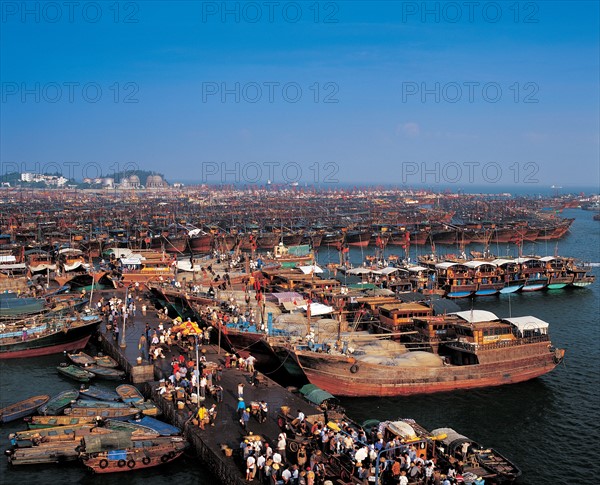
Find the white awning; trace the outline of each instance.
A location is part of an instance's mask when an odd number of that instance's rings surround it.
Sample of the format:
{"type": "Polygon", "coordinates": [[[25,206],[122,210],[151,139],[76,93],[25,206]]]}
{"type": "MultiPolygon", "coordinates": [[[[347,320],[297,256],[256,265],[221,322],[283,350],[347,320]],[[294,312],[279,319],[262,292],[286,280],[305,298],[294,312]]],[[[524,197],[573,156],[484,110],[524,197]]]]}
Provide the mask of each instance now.
{"type": "Polygon", "coordinates": [[[470,268],[477,268],[483,265],[496,266],[495,264],[491,262],[481,261],[470,261],[464,264],[464,265],[470,268]]]}
{"type": "Polygon", "coordinates": [[[347,271],[347,274],[354,275],[358,275],[369,274],[373,272],[373,270],[366,268],[360,267],[356,267],[358,268],[354,268],[347,271]]]}
{"type": "Polygon", "coordinates": [[[323,273],[323,269],[316,265],[311,265],[309,266],[300,266],[299,269],[305,274],[309,274],[313,273],[317,274],[319,273],[323,273]]]}
{"type": "Polygon", "coordinates": [[[405,269],[411,272],[415,272],[426,271],[428,270],[428,268],[421,266],[410,266],[405,269]]]}
{"type": "Polygon", "coordinates": [[[538,261],[538,259],[536,258],[524,257],[520,257],[515,259],[515,262],[520,263],[522,263],[530,261],[538,261]]]}
{"type": "Polygon", "coordinates": [[[537,331],[543,334],[547,333],[549,325],[550,324],[536,317],[532,316],[524,316],[520,317],[516,317],[506,318],[504,320],[512,324],[522,334],[527,331],[537,331]]]}
{"type": "Polygon", "coordinates": [[[121,258],[121,263],[124,265],[140,265],[143,263],[142,262],[141,258],[131,257],[127,258],[121,258]]]}
{"type": "Polygon", "coordinates": [[[399,271],[399,269],[398,268],[390,267],[386,267],[374,273],[379,274],[386,276],[392,273],[399,271]]]}
{"type": "Polygon", "coordinates": [[[505,264],[515,264],[517,263],[513,260],[503,259],[496,259],[492,261],[492,263],[498,266],[501,266],[505,264]]]}
{"type": "Polygon", "coordinates": [[[443,262],[435,265],[435,268],[440,269],[447,269],[458,264],[459,263],[449,262],[443,262]]]}
{"type": "MultiPolygon", "coordinates": [[[[319,303],[311,303],[311,308],[310,310],[311,316],[317,316],[329,314],[333,312],[335,308],[319,303]]],[[[301,305],[300,308],[302,308],[305,312],[307,309],[307,305],[301,305]]]]}
{"type": "Polygon", "coordinates": [[[546,256],[538,259],[541,261],[546,262],[555,260],[558,259],[552,256],[546,256]]]}
{"type": "Polygon", "coordinates": [[[486,322],[491,321],[498,320],[498,317],[493,313],[488,311],[480,310],[472,310],[470,311],[463,311],[459,312],[451,313],[451,315],[456,315],[462,319],[470,323],[486,322]]]}

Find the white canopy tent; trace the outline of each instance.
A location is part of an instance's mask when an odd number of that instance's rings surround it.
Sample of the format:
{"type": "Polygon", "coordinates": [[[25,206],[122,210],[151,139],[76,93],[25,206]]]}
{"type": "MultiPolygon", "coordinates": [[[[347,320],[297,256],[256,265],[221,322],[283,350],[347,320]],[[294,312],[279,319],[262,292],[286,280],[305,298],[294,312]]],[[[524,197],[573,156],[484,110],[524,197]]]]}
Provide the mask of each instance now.
{"type": "Polygon", "coordinates": [[[542,334],[547,334],[549,326],[550,324],[536,317],[532,316],[522,316],[518,317],[505,318],[505,320],[510,323],[524,336],[526,332],[534,332],[542,334]]]}

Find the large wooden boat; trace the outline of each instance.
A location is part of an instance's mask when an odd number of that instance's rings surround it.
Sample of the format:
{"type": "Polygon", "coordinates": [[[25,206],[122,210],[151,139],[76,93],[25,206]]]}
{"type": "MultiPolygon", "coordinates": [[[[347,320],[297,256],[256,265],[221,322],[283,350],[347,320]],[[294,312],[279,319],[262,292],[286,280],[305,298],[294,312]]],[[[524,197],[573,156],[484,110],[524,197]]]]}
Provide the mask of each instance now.
{"type": "Polygon", "coordinates": [[[348,396],[387,396],[421,394],[500,385],[525,381],[550,372],[564,358],[564,351],[553,347],[547,334],[548,324],[534,317],[521,317],[500,319],[490,312],[476,310],[471,312],[460,312],[443,317],[430,317],[414,320],[418,332],[413,344],[418,350],[410,351],[398,356],[374,356],[358,345],[353,354],[332,351],[330,345],[325,352],[321,346],[298,346],[295,351],[297,361],[311,383],[335,395],[348,396]]]}
{"type": "Polygon", "coordinates": [[[37,408],[46,403],[50,399],[50,395],[39,395],[41,396],[36,396],[23,400],[0,409],[0,423],[7,423],[30,415],[36,412],[37,408]]]}
{"type": "Polygon", "coordinates": [[[14,325],[8,325],[0,334],[0,359],[31,357],[51,354],[80,349],[85,347],[91,335],[97,328],[101,320],[96,316],[91,315],[80,317],[66,317],[35,320],[26,326],[14,325]]]}

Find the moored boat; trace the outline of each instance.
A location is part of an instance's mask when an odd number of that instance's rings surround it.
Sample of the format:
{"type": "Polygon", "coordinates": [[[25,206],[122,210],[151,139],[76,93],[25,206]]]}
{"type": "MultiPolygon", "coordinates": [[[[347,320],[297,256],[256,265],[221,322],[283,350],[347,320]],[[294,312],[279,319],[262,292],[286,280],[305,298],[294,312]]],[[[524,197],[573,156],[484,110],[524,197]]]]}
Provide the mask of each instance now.
{"type": "Polygon", "coordinates": [[[96,365],[103,367],[111,368],[115,368],[119,366],[118,362],[111,357],[106,355],[99,354],[95,357],[95,361],[96,365]]]}
{"type": "Polygon", "coordinates": [[[102,401],[120,401],[120,396],[116,392],[103,389],[92,385],[87,388],[80,389],[79,392],[80,396],[85,399],[90,399],[102,401]]]}
{"type": "Polygon", "coordinates": [[[49,428],[67,426],[71,426],[83,424],[89,424],[96,425],[97,421],[96,417],[76,417],[60,415],[49,415],[45,416],[33,416],[27,419],[27,425],[30,430],[44,428],[49,428]]]}
{"type": "Polygon", "coordinates": [[[86,436],[83,441],[84,450],[81,454],[81,459],[84,464],[96,473],[108,473],[121,472],[153,467],[173,461],[182,455],[187,446],[186,441],[180,437],[164,437],[150,438],[146,437],[141,440],[136,440],[134,436],[126,433],[118,433],[104,436],[86,436]]]}
{"type": "Polygon", "coordinates": [[[116,388],[116,392],[120,397],[122,401],[127,403],[142,402],[144,401],[144,398],[140,391],[134,386],[129,384],[122,384],[116,388]]]}
{"type": "Polygon", "coordinates": [[[349,342],[355,348],[354,353],[331,351],[334,346],[329,346],[330,352],[319,352],[320,345],[296,347],[294,355],[310,382],[334,395],[349,396],[385,396],[406,395],[495,386],[529,380],[550,372],[564,358],[564,350],[553,348],[548,335],[548,324],[534,317],[516,317],[500,319],[490,312],[475,310],[441,316],[415,319],[416,334],[411,337],[412,343],[405,344],[410,350],[398,356],[395,348],[393,354],[373,354],[358,342],[349,342]]]}
{"type": "Polygon", "coordinates": [[[94,364],[96,362],[95,358],[81,351],[76,353],[67,353],[67,357],[75,364],[80,366],[84,366],[94,364]]]}
{"type": "Polygon", "coordinates": [[[42,319],[22,328],[15,328],[9,325],[0,334],[0,359],[31,357],[51,354],[80,349],[86,345],[91,335],[97,328],[102,319],[92,315],[78,318],[70,318],[42,319]]]}
{"type": "Polygon", "coordinates": [[[172,436],[181,434],[181,429],[177,427],[156,419],[149,416],[142,416],[144,417],[133,419],[128,420],[129,423],[138,424],[145,427],[149,428],[153,430],[162,436],[172,436]]]}
{"type": "Polygon", "coordinates": [[[124,408],[104,407],[98,406],[100,407],[76,407],[65,409],[65,415],[79,417],[79,416],[90,417],[97,416],[103,419],[127,419],[132,418],[140,412],[134,408],[124,408]]]}
{"type": "Polygon", "coordinates": [[[129,409],[132,407],[129,403],[110,401],[105,401],[82,399],[78,399],[70,405],[74,408],[101,408],[99,407],[116,408],[129,409]]]}
{"type": "Polygon", "coordinates": [[[56,367],[57,371],[65,376],[80,382],[89,382],[95,375],[81,368],[74,365],[62,365],[56,367]]]}
{"type": "Polygon", "coordinates": [[[66,390],[51,398],[49,401],[38,408],[38,413],[42,415],[58,415],[62,413],[72,402],[72,401],[76,400],[80,392],[76,390],[66,390]]]}
{"type": "Polygon", "coordinates": [[[458,433],[453,428],[440,428],[432,430],[432,434],[446,437],[437,440],[441,443],[437,447],[441,461],[448,464],[454,461],[462,461],[465,465],[464,472],[469,472],[487,479],[489,474],[490,481],[494,483],[513,483],[521,474],[521,470],[510,460],[491,447],[486,449],[474,441],[458,433]],[[478,469],[473,470],[473,468],[484,468],[483,472],[478,469]]]}
{"type": "Polygon", "coordinates": [[[29,398],[12,404],[0,409],[0,423],[7,423],[33,414],[40,406],[46,403],[50,399],[50,395],[41,395],[35,396],[29,398]]]}
{"type": "Polygon", "coordinates": [[[99,366],[94,364],[95,365],[88,365],[84,369],[93,374],[97,377],[102,379],[113,380],[122,380],[125,376],[125,372],[117,369],[99,366]]]}

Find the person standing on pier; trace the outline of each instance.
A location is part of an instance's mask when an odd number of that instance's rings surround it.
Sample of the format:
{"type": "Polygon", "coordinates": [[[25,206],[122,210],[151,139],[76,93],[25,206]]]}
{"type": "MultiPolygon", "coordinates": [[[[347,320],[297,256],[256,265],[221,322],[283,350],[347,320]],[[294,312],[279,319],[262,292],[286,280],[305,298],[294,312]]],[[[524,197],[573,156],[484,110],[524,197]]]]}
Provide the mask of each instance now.
{"type": "Polygon", "coordinates": [[[208,412],[209,424],[214,427],[215,425],[215,421],[218,413],[217,412],[217,406],[216,404],[212,404],[211,408],[209,408],[208,412]]]}
{"type": "Polygon", "coordinates": [[[238,397],[237,414],[241,420],[242,414],[246,406],[244,401],[242,397],[238,397]]]}
{"type": "Polygon", "coordinates": [[[242,416],[241,417],[240,422],[245,433],[246,431],[247,433],[247,428],[248,422],[250,418],[250,410],[249,408],[245,408],[242,412],[242,416]]]}
{"type": "Polygon", "coordinates": [[[139,341],[138,348],[140,352],[140,355],[144,361],[148,361],[148,344],[147,339],[145,334],[141,334],[139,341]]]}
{"type": "Polygon", "coordinates": [[[244,389],[244,385],[243,383],[239,383],[237,388],[238,394],[238,398],[239,398],[243,399],[244,389]]]}
{"type": "Polygon", "coordinates": [[[251,374],[253,374],[255,369],[254,366],[256,359],[255,357],[250,354],[247,358],[245,362],[247,371],[251,374]]]}
{"type": "Polygon", "coordinates": [[[205,376],[203,374],[200,379],[200,397],[204,399],[206,396],[206,392],[207,380],[205,376]]]}
{"type": "Polygon", "coordinates": [[[208,414],[208,412],[204,404],[201,404],[199,409],[197,413],[197,417],[200,429],[204,430],[208,414]]]}

